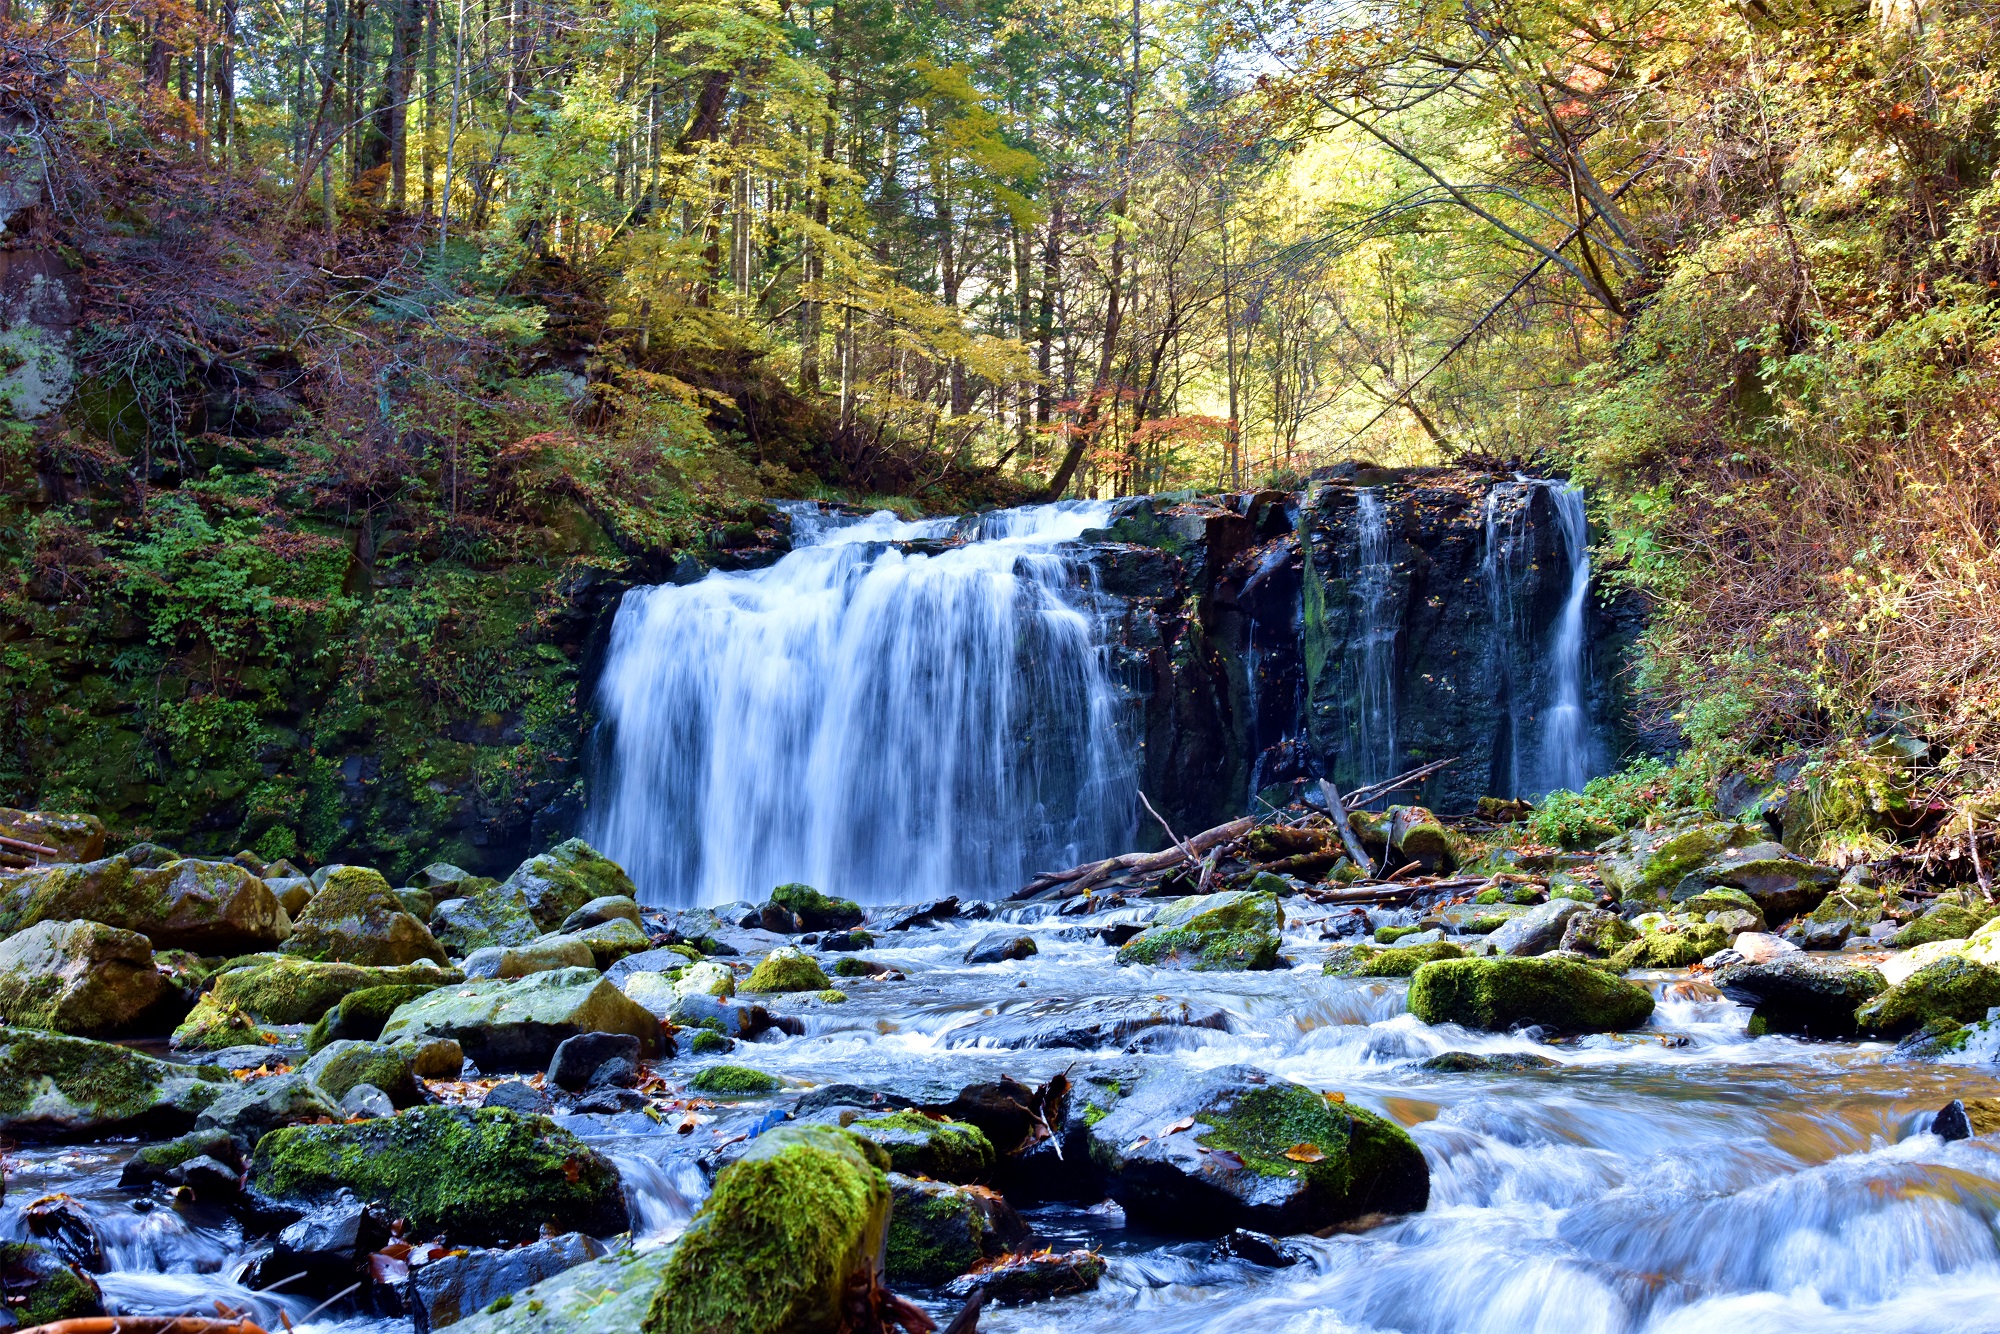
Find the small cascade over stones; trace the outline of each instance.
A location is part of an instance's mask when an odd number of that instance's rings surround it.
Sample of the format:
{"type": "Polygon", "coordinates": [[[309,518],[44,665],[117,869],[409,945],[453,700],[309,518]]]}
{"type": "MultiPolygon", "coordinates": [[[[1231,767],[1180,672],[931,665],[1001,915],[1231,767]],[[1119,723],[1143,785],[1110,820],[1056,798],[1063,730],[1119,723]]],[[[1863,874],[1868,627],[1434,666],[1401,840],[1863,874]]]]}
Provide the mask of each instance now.
{"type": "Polygon", "coordinates": [[[1359,654],[1354,666],[1356,680],[1353,747],[1360,779],[1365,784],[1385,780],[1402,770],[1397,739],[1395,656],[1399,626],[1395,607],[1387,509],[1380,487],[1364,487],[1356,489],[1356,527],[1357,567],[1350,582],[1360,603],[1359,654]]]}
{"type": "Polygon", "coordinates": [[[627,868],[650,901],[681,906],[763,897],[773,885],[798,880],[861,902],[906,901],[932,892],[994,896],[1016,887],[1035,871],[1125,847],[1135,807],[1132,746],[1102,648],[1091,569],[1075,555],[1074,538],[1107,521],[1107,504],[1072,502],[957,519],[902,522],[886,511],[857,521],[808,505],[793,509],[794,550],[774,565],[628,593],[615,622],[598,699],[609,735],[607,771],[595,797],[590,838],[627,868]]]}

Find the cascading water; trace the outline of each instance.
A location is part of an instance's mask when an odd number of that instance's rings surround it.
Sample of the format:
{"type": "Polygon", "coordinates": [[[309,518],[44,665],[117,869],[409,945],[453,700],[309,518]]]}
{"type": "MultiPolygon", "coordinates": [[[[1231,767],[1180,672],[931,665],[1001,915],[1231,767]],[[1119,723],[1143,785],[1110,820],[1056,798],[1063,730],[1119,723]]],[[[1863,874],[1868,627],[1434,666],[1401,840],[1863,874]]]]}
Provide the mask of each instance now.
{"type": "Polygon", "coordinates": [[[1036,871],[1125,847],[1132,818],[1135,765],[1094,623],[1089,573],[1063,546],[1110,517],[1105,503],[1071,502],[960,519],[905,523],[884,512],[854,523],[828,519],[814,506],[794,512],[795,551],[766,570],[712,573],[698,583],[633,591],[618,612],[599,698],[612,743],[591,839],[628,868],[650,901],[683,905],[762,897],[776,884],[798,880],[858,901],[909,901],[933,892],[992,896],[1017,886],[1036,871]],[[953,536],[963,545],[911,550],[953,536]]]}
{"type": "Polygon", "coordinates": [[[1385,780],[1400,771],[1395,694],[1395,646],[1398,627],[1393,600],[1393,569],[1386,507],[1381,488],[1370,487],[1357,489],[1357,568],[1350,582],[1359,601],[1361,655],[1355,665],[1357,706],[1353,729],[1359,781],[1369,783],[1385,780]]]}
{"type": "Polygon", "coordinates": [[[1573,485],[1542,479],[1519,478],[1492,486],[1485,503],[1483,575],[1494,637],[1497,683],[1505,713],[1496,783],[1510,796],[1536,796],[1558,788],[1580,789],[1595,770],[1584,696],[1586,641],[1586,602],[1592,575],[1582,492],[1573,485]],[[1536,494],[1546,494],[1557,516],[1569,577],[1564,598],[1546,642],[1538,642],[1528,602],[1539,582],[1531,515],[1536,494]]]}

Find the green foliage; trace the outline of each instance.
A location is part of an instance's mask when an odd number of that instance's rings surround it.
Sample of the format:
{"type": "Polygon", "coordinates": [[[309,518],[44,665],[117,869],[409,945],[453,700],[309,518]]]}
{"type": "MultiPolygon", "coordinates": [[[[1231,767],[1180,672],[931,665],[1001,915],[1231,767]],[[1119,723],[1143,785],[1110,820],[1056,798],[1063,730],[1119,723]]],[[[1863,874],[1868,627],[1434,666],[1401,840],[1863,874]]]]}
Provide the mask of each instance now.
{"type": "Polygon", "coordinates": [[[1550,793],[1539,803],[1528,821],[1528,834],[1540,843],[1569,848],[1591,845],[1662,813],[1713,808],[1707,789],[1685,763],[1673,765],[1645,756],[1618,773],[1591,779],[1580,794],[1561,789],[1550,793]]]}

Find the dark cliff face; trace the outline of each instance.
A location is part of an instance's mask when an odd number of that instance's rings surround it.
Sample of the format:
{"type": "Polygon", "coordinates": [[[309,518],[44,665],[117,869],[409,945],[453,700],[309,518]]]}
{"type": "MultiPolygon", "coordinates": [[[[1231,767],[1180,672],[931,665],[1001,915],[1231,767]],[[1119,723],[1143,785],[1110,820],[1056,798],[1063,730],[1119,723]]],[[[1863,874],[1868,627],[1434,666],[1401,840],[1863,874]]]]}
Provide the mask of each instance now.
{"type": "MultiPolygon", "coordinates": [[[[1510,795],[1535,788],[1553,684],[1551,649],[1572,584],[1572,566],[1552,488],[1463,470],[1347,470],[1316,480],[1306,492],[1125,503],[1111,528],[1093,534],[1090,562],[1113,618],[1114,657],[1141,737],[1143,788],[1182,831],[1208,827],[1242,812],[1258,791],[1275,800],[1294,781],[1329,776],[1343,791],[1433,759],[1458,758],[1415,796],[1446,813],[1470,810],[1482,795],[1510,795]]],[[[1640,622],[1636,607],[1602,599],[1594,588],[1584,604],[1581,694],[1593,773],[1618,766],[1635,744],[1622,667],[1640,622]]]]}

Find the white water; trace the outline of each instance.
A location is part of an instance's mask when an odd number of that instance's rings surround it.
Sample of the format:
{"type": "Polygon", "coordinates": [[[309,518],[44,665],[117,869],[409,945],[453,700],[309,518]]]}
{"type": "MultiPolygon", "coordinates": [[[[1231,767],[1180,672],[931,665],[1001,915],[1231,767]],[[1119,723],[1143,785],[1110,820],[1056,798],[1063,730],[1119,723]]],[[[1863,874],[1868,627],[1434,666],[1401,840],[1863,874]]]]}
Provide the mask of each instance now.
{"type": "Polygon", "coordinates": [[[1585,605],[1592,575],[1583,494],[1575,485],[1551,485],[1547,491],[1557,511],[1570,570],[1570,585],[1553,632],[1549,652],[1551,686],[1544,721],[1537,786],[1541,790],[1581,790],[1591,773],[1591,749],[1584,699],[1585,662],[1585,605]]]}
{"type": "Polygon", "coordinates": [[[629,592],[618,613],[598,701],[611,735],[610,774],[588,836],[631,872],[649,902],[682,905],[764,898],[774,885],[797,880],[862,902],[913,901],[935,894],[998,895],[1040,871],[1117,850],[1127,844],[1135,792],[1132,752],[1092,615],[1089,571],[1064,545],[1109,518],[1104,503],[1070,503],[908,524],[885,512],[844,524],[806,506],[794,513],[796,549],[772,567],[629,592]],[[960,534],[970,540],[933,555],[891,544],[960,534]]]}
{"type": "Polygon", "coordinates": [[[1582,491],[1575,486],[1552,480],[1520,478],[1495,485],[1487,494],[1484,515],[1485,553],[1482,570],[1495,637],[1497,665],[1509,701],[1508,734],[1507,796],[1537,796],[1559,788],[1579,790],[1595,771],[1584,694],[1586,642],[1586,603],[1592,574],[1582,491]],[[1534,574],[1534,532],[1529,522],[1535,492],[1547,494],[1559,521],[1569,578],[1564,602],[1545,642],[1537,642],[1532,618],[1525,615],[1524,592],[1534,574]],[[1524,678],[1513,671],[1513,652],[1528,641],[1533,649],[1524,678]]]}
{"type": "Polygon", "coordinates": [[[1356,666],[1357,686],[1356,744],[1358,761],[1357,776],[1361,784],[1381,781],[1400,773],[1395,694],[1395,644],[1398,627],[1392,598],[1394,572],[1391,558],[1386,506],[1380,488],[1370,487],[1356,490],[1358,567],[1352,581],[1360,599],[1362,655],[1356,666]]]}

